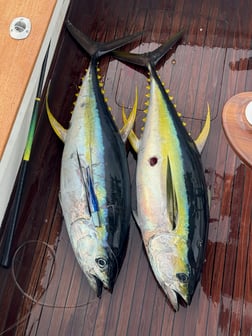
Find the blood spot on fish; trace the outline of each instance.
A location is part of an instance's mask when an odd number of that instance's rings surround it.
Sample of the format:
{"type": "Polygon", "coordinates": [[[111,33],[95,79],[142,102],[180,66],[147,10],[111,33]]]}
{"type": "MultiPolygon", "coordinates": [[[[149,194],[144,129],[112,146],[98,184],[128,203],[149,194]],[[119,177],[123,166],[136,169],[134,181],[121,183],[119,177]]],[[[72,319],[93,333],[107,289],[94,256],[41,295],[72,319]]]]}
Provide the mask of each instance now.
{"type": "Polygon", "coordinates": [[[151,166],[155,166],[157,164],[158,160],[158,158],[156,157],[151,157],[149,160],[149,162],[151,166]]]}

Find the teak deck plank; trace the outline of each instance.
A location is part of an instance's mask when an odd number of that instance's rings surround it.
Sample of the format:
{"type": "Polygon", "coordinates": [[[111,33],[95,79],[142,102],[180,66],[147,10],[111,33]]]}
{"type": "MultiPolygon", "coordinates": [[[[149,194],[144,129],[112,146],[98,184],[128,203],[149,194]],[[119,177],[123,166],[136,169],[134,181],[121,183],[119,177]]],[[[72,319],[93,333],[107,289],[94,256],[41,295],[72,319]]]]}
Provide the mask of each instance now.
{"type": "MultiPolygon", "coordinates": [[[[60,165],[63,146],[51,129],[45,112],[44,93],[40,110],[40,116],[26,183],[12,253],[18,250],[14,262],[16,278],[24,291],[39,302],[34,304],[15,285],[11,269],[0,269],[0,335],[38,335],[111,336],[160,335],[164,336],[191,335],[252,335],[252,268],[251,215],[252,171],[238,158],[226,139],[222,126],[222,111],[227,99],[241,91],[252,91],[251,58],[252,29],[250,23],[251,1],[196,0],[191,2],[182,0],[172,1],[165,0],[113,1],[97,0],[80,2],[73,0],[67,17],[81,30],[94,39],[106,41],[139,31],[146,31],[140,41],[133,42],[125,49],[140,52],[151,50],[168,37],[184,28],[183,41],[158,64],[158,70],[165,85],[169,90],[193,137],[197,136],[205,120],[208,102],[211,110],[211,131],[202,158],[207,184],[211,192],[209,235],[202,276],[189,307],[180,306],[179,311],[175,314],[156,281],[149,265],[138,228],[132,217],[127,253],[112,295],[105,290],[99,300],[88,284],[75,259],[67,234],[58,199],[60,165]],[[47,249],[41,242],[48,244],[47,249]]],[[[49,98],[50,107],[57,119],[67,128],[76,93],[89,61],[88,57],[63,29],[50,73],[51,82],[49,98]]],[[[125,65],[109,57],[104,57],[99,63],[107,97],[117,124],[122,126],[121,109],[124,104],[128,114],[134,102],[136,85],[139,92],[139,103],[135,131],[139,136],[141,131],[146,89],[145,71],[125,65]]],[[[126,143],[132,183],[132,208],[136,209],[135,188],[136,156],[126,143]]],[[[3,225],[0,237],[3,237],[5,226],[3,225]]]]}
{"type": "Polygon", "coordinates": [[[1,33],[0,46],[1,53],[0,58],[1,69],[0,74],[1,91],[0,112],[0,158],[1,158],[22,99],[45,35],[56,1],[48,1],[36,2],[31,0],[21,1],[9,0],[8,5],[3,1],[0,2],[0,11],[1,15],[0,28],[1,33]],[[32,25],[30,34],[28,38],[23,40],[16,40],[11,38],[9,34],[9,27],[13,19],[18,17],[26,17],[30,19],[32,25]]]}

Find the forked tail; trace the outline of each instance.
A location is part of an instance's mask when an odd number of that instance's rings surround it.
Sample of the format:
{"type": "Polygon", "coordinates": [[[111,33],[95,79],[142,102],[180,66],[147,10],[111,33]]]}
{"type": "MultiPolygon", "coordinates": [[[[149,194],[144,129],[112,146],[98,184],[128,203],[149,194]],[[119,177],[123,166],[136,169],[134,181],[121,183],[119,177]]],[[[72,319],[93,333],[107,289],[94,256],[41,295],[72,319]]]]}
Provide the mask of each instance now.
{"type": "Polygon", "coordinates": [[[81,47],[92,57],[97,59],[98,58],[133,41],[134,40],[142,34],[142,32],[140,32],[121,38],[115,40],[110,42],[98,42],[94,41],[87,36],[76,28],[69,20],[68,21],[67,19],[66,24],[68,30],[72,36],[81,47]]]}
{"type": "Polygon", "coordinates": [[[121,61],[127,62],[132,64],[137,65],[148,68],[150,65],[154,67],[167,52],[182,38],[183,32],[184,31],[180,31],[167,41],[156,49],[150,52],[148,52],[140,54],[130,53],[122,51],[113,51],[112,54],[115,58],[121,61]]]}

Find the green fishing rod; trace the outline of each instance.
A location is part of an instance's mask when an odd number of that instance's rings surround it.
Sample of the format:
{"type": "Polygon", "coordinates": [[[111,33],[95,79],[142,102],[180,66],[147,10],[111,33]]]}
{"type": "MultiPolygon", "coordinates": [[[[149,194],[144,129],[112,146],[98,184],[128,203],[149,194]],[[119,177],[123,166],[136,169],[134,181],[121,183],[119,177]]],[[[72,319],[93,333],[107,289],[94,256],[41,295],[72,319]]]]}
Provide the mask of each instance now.
{"type": "Polygon", "coordinates": [[[22,161],[20,166],[16,184],[15,194],[13,200],[9,213],[6,224],[6,229],[4,233],[4,237],[2,240],[2,246],[0,256],[0,265],[6,268],[10,266],[11,258],[11,248],[15,230],[17,223],[18,217],[22,194],[25,182],[25,178],[30,157],[32,148],[37,121],[40,102],[40,98],[42,93],[44,80],[50,45],[50,43],[44,58],[41,70],[37,91],[35,100],[33,108],[32,116],[27,139],[22,161]]]}

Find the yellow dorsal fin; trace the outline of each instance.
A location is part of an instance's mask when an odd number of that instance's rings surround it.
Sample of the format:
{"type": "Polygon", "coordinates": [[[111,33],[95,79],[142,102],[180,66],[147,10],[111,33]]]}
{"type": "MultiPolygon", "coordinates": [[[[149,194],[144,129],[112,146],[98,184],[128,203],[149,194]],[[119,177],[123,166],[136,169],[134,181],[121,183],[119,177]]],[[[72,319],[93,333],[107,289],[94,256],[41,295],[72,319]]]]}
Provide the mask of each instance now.
{"type": "Polygon", "coordinates": [[[195,143],[199,152],[200,153],[201,153],[203,149],[207,139],[210,129],[210,108],[208,103],[207,106],[208,108],[206,120],[203,128],[198,137],[195,141],[195,143]]]}
{"type": "Polygon", "coordinates": [[[55,118],[51,112],[49,107],[48,100],[49,89],[50,83],[49,83],[46,96],[46,107],[47,113],[49,120],[50,123],[54,131],[59,138],[64,142],[65,142],[67,131],[55,118]]]}

